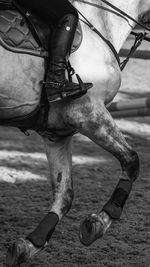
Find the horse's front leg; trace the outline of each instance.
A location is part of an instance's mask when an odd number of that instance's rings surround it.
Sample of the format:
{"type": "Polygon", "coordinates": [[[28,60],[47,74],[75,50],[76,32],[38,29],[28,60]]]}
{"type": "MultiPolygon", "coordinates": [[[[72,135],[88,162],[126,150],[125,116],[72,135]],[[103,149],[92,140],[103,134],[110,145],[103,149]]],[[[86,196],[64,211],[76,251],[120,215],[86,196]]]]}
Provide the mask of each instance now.
{"type": "Polygon", "coordinates": [[[46,148],[46,152],[49,164],[50,172],[50,177],[52,185],[53,195],[53,200],[52,204],[48,213],[38,225],[35,230],[26,237],[26,239],[20,239],[11,246],[8,250],[6,260],[6,267],[14,267],[21,263],[26,261],[32,257],[45,247],[48,243],[54,231],[56,226],[62,217],[68,212],[71,207],[73,199],[73,190],[71,176],[71,165],[72,161],[71,148],[71,137],[67,137],[69,138],[64,138],[56,142],[52,142],[47,139],[49,138],[44,138],[46,148]]]}
{"type": "Polygon", "coordinates": [[[80,232],[80,239],[83,244],[87,246],[93,243],[96,239],[100,238],[104,234],[111,224],[113,220],[117,220],[120,218],[123,208],[128,197],[131,191],[133,182],[135,181],[138,176],[139,172],[139,161],[137,153],[132,149],[126,141],[123,135],[118,128],[110,114],[102,102],[97,100],[89,101],[82,102],[82,105],[75,106],[70,110],[68,110],[66,116],[68,124],[78,130],[82,134],[88,137],[97,144],[115,156],[120,162],[122,170],[121,176],[117,185],[112,195],[108,201],[104,206],[101,211],[98,215],[94,214],[90,215],[81,223],[80,232]]]}

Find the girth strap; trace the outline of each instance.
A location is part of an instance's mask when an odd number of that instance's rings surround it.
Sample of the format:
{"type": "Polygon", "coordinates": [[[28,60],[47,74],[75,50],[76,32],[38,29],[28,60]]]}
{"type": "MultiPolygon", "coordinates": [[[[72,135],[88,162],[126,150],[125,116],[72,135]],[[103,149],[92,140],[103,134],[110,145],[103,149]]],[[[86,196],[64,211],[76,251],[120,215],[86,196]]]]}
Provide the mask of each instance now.
{"type": "Polygon", "coordinates": [[[48,113],[46,107],[44,106],[39,105],[34,111],[29,114],[22,116],[17,117],[8,119],[0,119],[0,125],[3,126],[7,126],[16,127],[26,134],[27,132],[27,130],[35,130],[36,132],[40,132],[45,131],[47,124],[47,117],[48,113]]]}

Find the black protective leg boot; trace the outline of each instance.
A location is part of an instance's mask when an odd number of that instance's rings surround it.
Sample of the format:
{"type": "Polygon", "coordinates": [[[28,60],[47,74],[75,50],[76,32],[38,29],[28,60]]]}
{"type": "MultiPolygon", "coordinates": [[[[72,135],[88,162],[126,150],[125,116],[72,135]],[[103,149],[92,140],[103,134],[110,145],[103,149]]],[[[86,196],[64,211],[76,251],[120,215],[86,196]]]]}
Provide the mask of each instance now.
{"type": "Polygon", "coordinates": [[[50,52],[50,62],[46,81],[45,86],[47,93],[48,101],[51,102],[57,101],[65,98],[78,97],[79,97],[87,92],[87,90],[93,86],[92,83],[83,83],[80,78],[81,77],[77,76],[79,84],[77,83],[70,82],[66,79],[65,75],[66,67],[66,62],[67,58],[70,54],[71,48],[75,33],[78,21],[78,20],[74,15],[70,14],[68,14],[61,19],[56,28],[54,31],[51,42],[50,49],[49,54],[50,52]]]}

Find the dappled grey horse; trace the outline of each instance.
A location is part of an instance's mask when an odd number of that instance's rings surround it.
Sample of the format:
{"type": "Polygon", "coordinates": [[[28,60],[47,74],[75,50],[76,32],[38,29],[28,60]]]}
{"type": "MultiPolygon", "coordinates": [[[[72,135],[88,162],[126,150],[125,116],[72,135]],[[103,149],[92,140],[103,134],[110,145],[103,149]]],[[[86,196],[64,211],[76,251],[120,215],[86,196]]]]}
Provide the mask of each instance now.
{"type": "MultiPolygon", "coordinates": [[[[27,260],[44,248],[48,243],[58,223],[67,213],[71,207],[73,199],[73,192],[71,172],[72,163],[71,146],[72,136],[77,132],[87,137],[99,146],[104,148],[118,159],[121,165],[122,171],[120,175],[118,183],[111,197],[98,214],[91,214],[87,216],[80,226],[80,241],[87,247],[103,235],[110,226],[113,221],[120,218],[124,205],[131,191],[133,183],[139,175],[139,162],[138,155],[126,141],[106,107],[113,100],[119,89],[121,82],[121,73],[119,63],[118,53],[124,42],[134,26],[135,22],[114,9],[109,3],[120,9],[128,14],[134,19],[138,20],[150,7],[150,0],[109,0],[108,2],[100,0],[76,0],[72,2],[80,13],[81,23],[83,35],[82,43],[76,52],[72,53],[70,61],[74,69],[78,71],[85,82],[91,80],[93,87],[81,98],[60,101],[51,104],[47,112],[43,111],[45,118],[45,127],[40,131],[35,127],[44,140],[48,162],[49,162],[50,176],[53,192],[53,201],[48,213],[39,224],[36,229],[25,238],[17,240],[9,247],[6,260],[7,266],[17,266],[18,264],[27,260]]],[[[16,53],[7,50],[4,46],[0,46],[0,117],[1,125],[11,125],[10,121],[23,117],[28,118],[39,107],[42,94],[42,86],[41,82],[44,78],[44,58],[29,54],[16,53]]],[[[40,111],[35,119],[39,122],[38,115],[42,117],[40,111]]],[[[24,127],[22,123],[20,129],[24,127]]]]}

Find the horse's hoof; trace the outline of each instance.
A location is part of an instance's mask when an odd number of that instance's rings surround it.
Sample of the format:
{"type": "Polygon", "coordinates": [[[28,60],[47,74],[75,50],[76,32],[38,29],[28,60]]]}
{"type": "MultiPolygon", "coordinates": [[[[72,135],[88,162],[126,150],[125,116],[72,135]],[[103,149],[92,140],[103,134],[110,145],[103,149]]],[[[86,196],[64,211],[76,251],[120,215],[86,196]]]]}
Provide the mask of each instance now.
{"type": "Polygon", "coordinates": [[[41,250],[41,249],[35,247],[30,241],[22,239],[17,240],[19,241],[13,243],[8,249],[6,257],[6,267],[15,267],[20,266],[20,264],[27,261],[28,260],[41,250]]]}
{"type": "Polygon", "coordinates": [[[91,214],[81,223],[80,228],[79,234],[79,238],[82,244],[86,246],[89,246],[95,241],[103,236],[110,225],[111,224],[111,220],[107,214],[103,212],[101,212],[100,215],[92,214],[91,214]],[[107,221],[106,219],[107,217],[107,221]]]}

